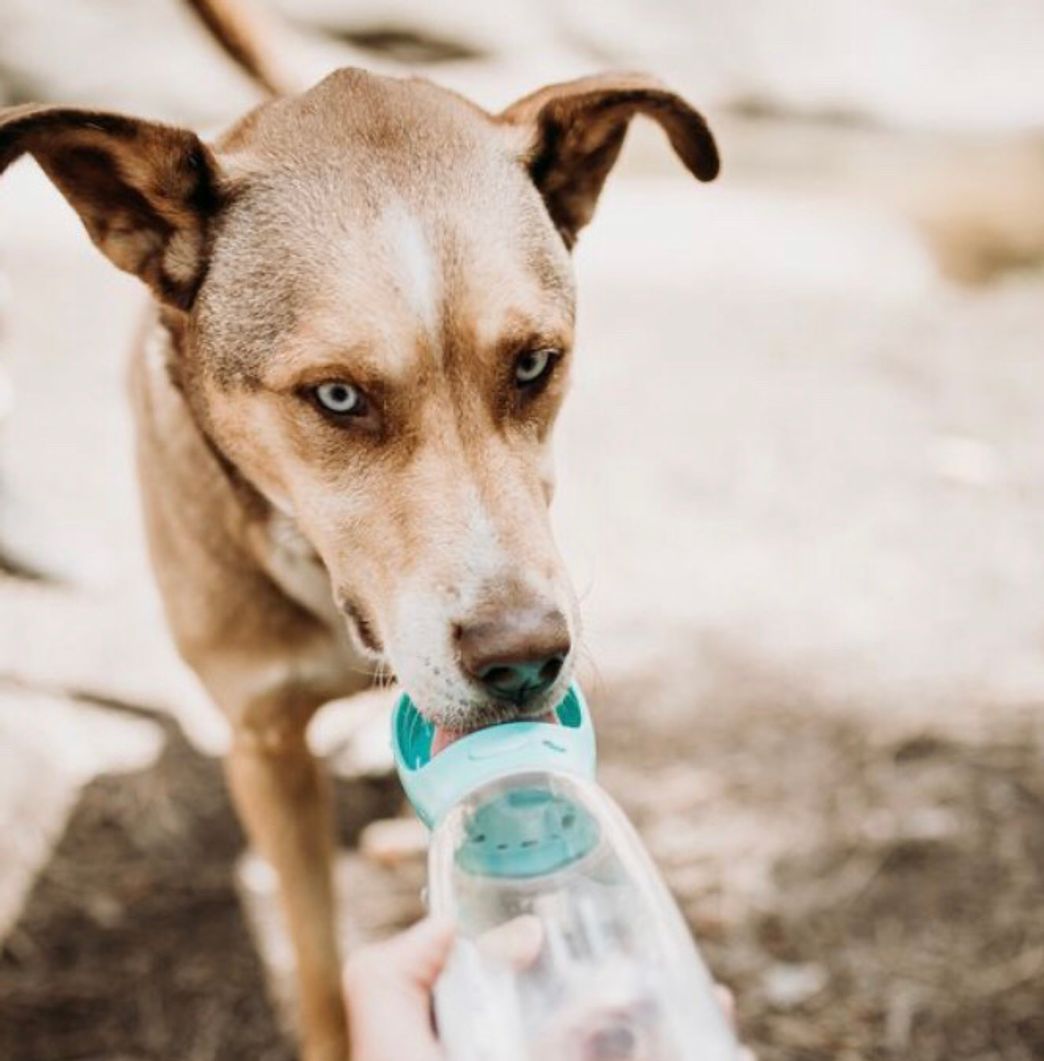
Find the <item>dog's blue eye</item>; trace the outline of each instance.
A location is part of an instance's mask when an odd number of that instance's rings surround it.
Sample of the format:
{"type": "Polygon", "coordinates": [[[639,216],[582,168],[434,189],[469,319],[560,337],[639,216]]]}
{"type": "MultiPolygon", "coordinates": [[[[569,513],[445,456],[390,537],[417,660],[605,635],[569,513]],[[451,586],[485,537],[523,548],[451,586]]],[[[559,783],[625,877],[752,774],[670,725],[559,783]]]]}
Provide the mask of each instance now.
{"type": "Polygon", "coordinates": [[[529,386],[541,379],[547,372],[551,366],[556,352],[549,349],[540,349],[520,354],[515,362],[514,374],[517,384],[521,386],[529,386]]]}
{"type": "Polygon", "coordinates": [[[325,411],[338,416],[346,416],[361,415],[365,410],[365,403],[361,392],[352,384],[341,381],[327,381],[316,387],[314,392],[316,401],[325,411]]]}

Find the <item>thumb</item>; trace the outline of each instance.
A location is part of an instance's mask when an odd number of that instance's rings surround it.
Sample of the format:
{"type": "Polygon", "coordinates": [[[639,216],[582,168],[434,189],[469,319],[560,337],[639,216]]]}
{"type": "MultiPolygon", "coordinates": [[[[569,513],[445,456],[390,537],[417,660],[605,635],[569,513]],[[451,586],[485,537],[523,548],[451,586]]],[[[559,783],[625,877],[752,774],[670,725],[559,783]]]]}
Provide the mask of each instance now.
{"type": "Polygon", "coordinates": [[[454,924],[429,917],[392,939],[362,948],[350,957],[344,971],[344,980],[350,1017],[353,1055],[371,1061],[393,1061],[409,1057],[412,1061],[435,1061],[442,1056],[431,1025],[432,988],[447,959],[454,936],[454,924]]]}

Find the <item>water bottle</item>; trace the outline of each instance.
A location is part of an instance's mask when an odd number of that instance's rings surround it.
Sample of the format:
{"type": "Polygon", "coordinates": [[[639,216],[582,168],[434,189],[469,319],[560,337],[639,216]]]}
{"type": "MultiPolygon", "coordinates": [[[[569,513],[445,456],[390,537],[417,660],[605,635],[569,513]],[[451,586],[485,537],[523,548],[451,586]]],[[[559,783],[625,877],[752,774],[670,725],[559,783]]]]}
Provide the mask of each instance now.
{"type": "Polygon", "coordinates": [[[432,755],[435,732],[407,696],[401,696],[392,717],[393,750],[402,784],[418,815],[432,831],[428,860],[427,901],[431,912],[455,920],[459,935],[435,990],[436,1021],[447,1058],[460,1061],[735,1061],[739,1048],[713,991],[713,984],[676,905],[625,815],[594,781],[595,742],[588,709],[576,685],[546,720],[507,723],[474,731],[432,755]]]}

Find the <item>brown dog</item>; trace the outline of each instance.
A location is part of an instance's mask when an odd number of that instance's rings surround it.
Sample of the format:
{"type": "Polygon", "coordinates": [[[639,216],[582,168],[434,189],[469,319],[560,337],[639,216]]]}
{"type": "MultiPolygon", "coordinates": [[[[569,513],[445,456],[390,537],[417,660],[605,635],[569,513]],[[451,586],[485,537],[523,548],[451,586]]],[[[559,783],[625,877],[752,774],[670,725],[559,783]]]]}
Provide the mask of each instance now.
{"type": "Polygon", "coordinates": [[[331,831],[321,774],[306,745],[305,726],[322,703],[367,686],[375,660],[384,660],[440,730],[440,740],[495,719],[543,714],[569,682],[577,619],[575,601],[550,533],[546,510],[553,486],[548,440],[567,384],[575,311],[569,249],[589,218],[634,114],[659,122],[688,170],[703,181],[718,173],[716,146],[702,118],[681,99],[646,77],[607,75],[544,88],[496,115],[425,81],[392,79],[344,68],[304,94],[264,103],[211,146],[187,131],[106,113],[29,105],[0,112],[0,171],[22,153],[31,153],[75,209],[102,253],[149,284],[158,306],[152,330],[132,362],[140,473],[152,557],[177,646],[231,722],[235,736],[227,767],[237,806],[254,843],[276,869],[297,960],[305,1053],[312,1060],[344,1057],[347,1048],[330,879],[331,831]]]}

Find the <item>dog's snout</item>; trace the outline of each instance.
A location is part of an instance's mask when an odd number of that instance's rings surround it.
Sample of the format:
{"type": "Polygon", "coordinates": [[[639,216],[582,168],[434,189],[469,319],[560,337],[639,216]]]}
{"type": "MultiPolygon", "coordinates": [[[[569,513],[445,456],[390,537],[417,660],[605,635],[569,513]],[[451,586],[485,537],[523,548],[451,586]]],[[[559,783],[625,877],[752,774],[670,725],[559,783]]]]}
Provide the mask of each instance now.
{"type": "Polygon", "coordinates": [[[522,704],[547,690],[558,676],[571,648],[569,629],[565,616],[558,610],[545,612],[524,611],[510,612],[496,618],[460,627],[458,635],[460,657],[463,669],[493,697],[522,704]]]}

